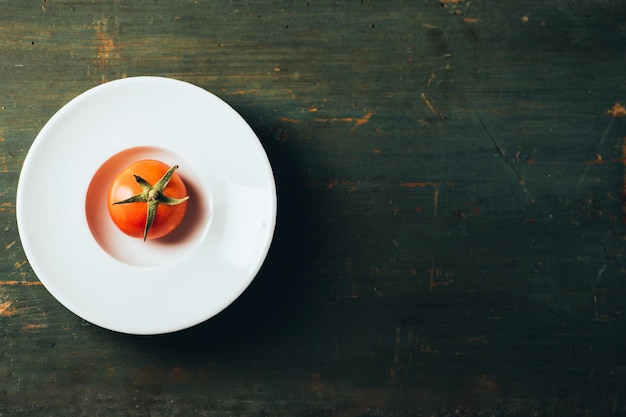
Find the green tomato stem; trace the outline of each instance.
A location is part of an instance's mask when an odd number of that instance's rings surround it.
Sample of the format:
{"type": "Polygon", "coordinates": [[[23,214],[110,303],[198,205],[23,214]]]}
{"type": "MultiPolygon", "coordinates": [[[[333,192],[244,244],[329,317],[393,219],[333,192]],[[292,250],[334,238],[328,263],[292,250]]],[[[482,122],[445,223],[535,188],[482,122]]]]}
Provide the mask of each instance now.
{"type": "Polygon", "coordinates": [[[176,205],[188,200],[189,196],[181,198],[172,198],[163,194],[164,190],[169,183],[172,175],[177,168],[178,170],[178,165],[173,165],[156,184],[152,185],[138,175],[133,176],[142,189],[142,192],[127,199],[113,203],[114,205],[121,204],[125,204],[137,202],[143,202],[147,203],[147,212],[146,221],[144,229],[143,240],[145,241],[155,218],[158,204],[172,205],[176,205]]]}

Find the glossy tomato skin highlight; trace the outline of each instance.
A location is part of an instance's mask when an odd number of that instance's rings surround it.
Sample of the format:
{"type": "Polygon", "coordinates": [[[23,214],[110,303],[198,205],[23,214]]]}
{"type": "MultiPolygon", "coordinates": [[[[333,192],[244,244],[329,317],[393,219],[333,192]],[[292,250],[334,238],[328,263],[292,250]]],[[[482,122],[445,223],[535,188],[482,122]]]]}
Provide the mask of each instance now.
{"type": "MultiPolygon", "coordinates": [[[[124,204],[114,204],[142,192],[142,188],[137,182],[134,175],[138,175],[152,185],[156,184],[170,168],[166,163],[155,160],[140,160],[127,167],[114,179],[109,190],[107,201],[109,214],[115,225],[126,235],[137,238],[143,238],[147,215],[147,202],[136,202],[124,204]]],[[[159,204],[156,210],[156,214],[146,239],[155,239],[165,236],[175,229],[182,221],[185,215],[187,207],[187,201],[176,205],[159,204]]],[[[187,196],[187,190],[180,176],[175,171],[171,177],[170,181],[163,191],[164,195],[173,198],[183,198],[187,196]]]]}

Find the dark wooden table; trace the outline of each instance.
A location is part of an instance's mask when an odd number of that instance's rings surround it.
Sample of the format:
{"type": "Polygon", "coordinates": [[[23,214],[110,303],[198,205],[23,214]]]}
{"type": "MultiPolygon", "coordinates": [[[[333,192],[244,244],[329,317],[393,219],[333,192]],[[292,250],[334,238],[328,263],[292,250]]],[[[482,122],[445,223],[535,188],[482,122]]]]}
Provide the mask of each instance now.
{"type": "MultiPolygon", "coordinates": [[[[626,416],[626,179],[626,2],[609,0],[497,1],[476,0],[216,1],[1,1],[0,7],[0,416],[626,416]],[[15,220],[15,193],[23,161],[35,136],[55,111],[81,92],[110,80],[139,75],[157,75],[189,81],[219,95],[246,118],[264,145],[275,172],[279,202],[278,222],[273,247],[255,282],[232,306],[206,323],[175,334],[147,337],[121,335],[89,324],[65,309],[39,282],[23,252],[15,220]]],[[[83,267],[80,253],[75,253],[77,269],[83,267]]]]}

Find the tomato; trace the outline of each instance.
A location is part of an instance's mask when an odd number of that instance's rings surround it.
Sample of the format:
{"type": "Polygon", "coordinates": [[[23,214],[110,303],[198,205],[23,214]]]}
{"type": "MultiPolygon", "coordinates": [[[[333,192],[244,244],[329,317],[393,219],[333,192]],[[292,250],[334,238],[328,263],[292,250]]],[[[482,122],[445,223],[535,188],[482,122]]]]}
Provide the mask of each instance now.
{"type": "Polygon", "coordinates": [[[110,217],[118,228],[124,233],[132,237],[147,239],[155,239],[165,236],[176,228],[184,218],[187,207],[187,193],[185,185],[181,178],[175,171],[179,166],[170,167],[164,163],[156,160],[140,160],[130,165],[117,175],[111,185],[107,200],[110,217]]]}

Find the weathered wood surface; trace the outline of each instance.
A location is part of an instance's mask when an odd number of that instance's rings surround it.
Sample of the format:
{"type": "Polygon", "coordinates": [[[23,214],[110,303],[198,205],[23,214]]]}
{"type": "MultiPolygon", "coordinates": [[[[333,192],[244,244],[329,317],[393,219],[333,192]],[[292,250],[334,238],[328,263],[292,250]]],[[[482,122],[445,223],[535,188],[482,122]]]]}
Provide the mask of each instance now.
{"type": "MultiPolygon", "coordinates": [[[[608,0],[500,1],[470,0],[328,1],[45,1],[0,1],[0,355],[0,416],[447,416],[486,415],[509,416],[609,416],[626,414],[625,231],[626,89],[626,3],[608,0]],[[267,150],[276,174],[280,207],[276,237],[267,262],[249,290],[223,314],[189,331],[158,337],[132,337],[109,332],[83,322],[51,297],[31,270],[21,247],[15,220],[15,193],[22,163],[36,134],[58,108],[86,89],[110,80],[137,75],[160,75],[190,81],[224,98],[248,120],[267,150]]],[[[79,253],[75,266],[87,272],[79,253]]]]}

